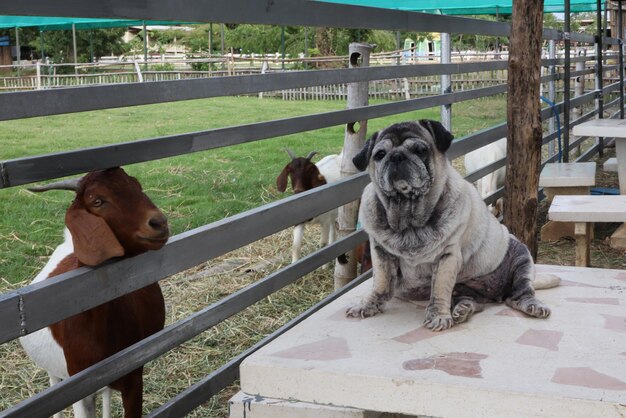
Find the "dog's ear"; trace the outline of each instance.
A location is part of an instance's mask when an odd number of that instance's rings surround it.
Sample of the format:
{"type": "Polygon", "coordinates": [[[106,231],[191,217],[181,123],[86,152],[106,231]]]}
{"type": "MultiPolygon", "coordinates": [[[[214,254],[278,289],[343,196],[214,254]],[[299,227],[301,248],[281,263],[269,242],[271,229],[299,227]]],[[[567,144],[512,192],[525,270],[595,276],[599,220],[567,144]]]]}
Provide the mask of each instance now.
{"type": "Polygon", "coordinates": [[[367,168],[373,147],[376,141],[379,132],[377,131],[367,140],[362,149],[352,160],[353,163],[358,170],[363,171],[367,168]]]}
{"type": "Polygon", "coordinates": [[[419,121],[420,125],[421,125],[430,131],[434,139],[435,143],[440,152],[444,153],[448,150],[454,138],[452,134],[438,121],[424,119],[419,121]]]}

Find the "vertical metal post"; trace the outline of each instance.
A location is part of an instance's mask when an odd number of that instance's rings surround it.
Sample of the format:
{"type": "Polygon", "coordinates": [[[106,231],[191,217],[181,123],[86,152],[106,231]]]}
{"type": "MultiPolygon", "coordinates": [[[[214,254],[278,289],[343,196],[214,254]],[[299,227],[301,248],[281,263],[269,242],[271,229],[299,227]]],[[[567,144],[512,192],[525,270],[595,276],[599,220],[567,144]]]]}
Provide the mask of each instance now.
{"type": "MultiPolygon", "coordinates": [[[[352,158],[361,150],[364,144],[367,131],[367,120],[346,124],[344,145],[342,154],[341,171],[341,177],[355,175],[358,171],[352,162],[352,158]]],[[[357,200],[339,208],[337,238],[339,239],[356,230],[359,205],[359,201],[357,200]]],[[[342,287],[357,276],[357,266],[354,251],[350,251],[342,260],[336,263],[334,274],[334,283],[335,289],[342,287]]],[[[348,84],[348,109],[367,106],[369,102],[368,81],[352,83],[348,84]]],[[[368,67],[372,48],[372,45],[361,43],[350,43],[349,48],[349,68],[368,67]]]]}
{"type": "Polygon", "coordinates": [[[224,25],[222,22],[220,25],[221,49],[222,63],[222,70],[226,69],[225,68],[225,62],[224,58],[225,54],[225,34],[224,25]]]}
{"type": "MultiPolygon", "coordinates": [[[[308,44],[308,27],[304,27],[304,57],[307,58],[309,57],[308,44]]],[[[308,69],[308,63],[306,60],[304,63],[304,68],[307,69],[308,69]]]]}
{"type": "Polygon", "coordinates": [[[44,35],[43,30],[40,30],[40,42],[41,58],[41,62],[43,63],[45,59],[45,54],[44,39],[44,35]]]}
{"type": "Polygon", "coordinates": [[[212,23],[209,23],[208,36],[208,56],[211,57],[212,53],[212,44],[213,46],[212,34],[213,30],[212,29],[212,23]]]}
{"type": "Polygon", "coordinates": [[[403,48],[403,47],[401,43],[400,35],[400,31],[396,31],[396,49],[399,50],[396,64],[399,65],[400,65],[401,62],[402,52],[399,51],[403,48]]]}
{"type": "Polygon", "coordinates": [[[18,76],[20,75],[21,71],[21,48],[19,36],[19,29],[16,25],[15,29],[16,45],[16,51],[17,63],[18,67],[17,68],[17,72],[18,76]]]}
{"type": "Polygon", "coordinates": [[[77,56],[77,52],[76,31],[76,27],[74,23],[72,23],[72,32],[73,50],[74,70],[75,74],[77,74],[77,61],[78,63],[77,56]]]}
{"type": "MultiPolygon", "coordinates": [[[[443,64],[451,63],[451,44],[450,40],[451,38],[449,33],[441,33],[441,57],[440,62],[443,64]]],[[[441,105],[441,122],[445,128],[450,131],[452,130],[451,123],[451,104],[441,105]]],[[[451,76],[450,74],[441,74],[441,93],[444,94],[451,93],[452,89],[451,76]]]]}
{"type": "MultiPolygon", "coordinates": [[[[597,23],[596,46],[596,77],[595,84],[597,97],[596,102],[597,115],[598,119],[602,119],[604,110],[603,89],[603,43],[602,10],[601,6],[602,2],[601,0],[597,0],[596,23],[597,23]]],[[[601,157],[603,156],[604,138],[598,136],[599,154],[601,157]]]]}
{"type": "MultiPolygon", "coordinates": [[[[90,54],[90,63],[94,63],[95,61],[94,47],[93,40],[93,30],[90,30],[89,34],[90,54]]],[[[95,66],[93,68],[95,71],[95,66]]]]}
{"type": "MultiPolygon", "coordinates": [[[[549,100],[553,103],[555,103],[556,89],[556,83],[554,79],[551,79],[548,84],[548,94],[549,100]]],[[[549,40],[549,59],[552,60],[556,59],[556,40],[549,40]]],[[[556,153],[556,143],[558,139],[551,141],[548,148],[549,157],[553,157],[556,153]]],[[[556,131],[556,122],[554,117],[551,117],[548,122],[549,128],[550,135],[556,131]]],[[[556,76],[556,66],[553,64],[549,66],[549,72],[551,76],[556,76]]]]}
{"type": "Polygon", "coordinates": [[[147,45],[148,39],[147,41],[148,35],[145,20],[143,22],[143,42],[144,62],[144,70],[147,70],[148,60],[147,45]]]}
{"type": "Polygon", "coordinates": [[[282,56],[281,65],[281,69],[284,70],[285,68],[285,28],[283,25],[281,28],[281,58],[282,56]]]}
{"type": "MultiPolygon", "coordinates": [[[[500,41],[499,37],[496,37],[495,51],[494,58],[496,59],[500,59],[500,41]]],[[[499,8],[500,7],[496,6],[496,21],[500,22],[499,21],[499,8]]]]}
{"type": "Polygon", "coordinates": [[[563,162],[569,162],[570,125],[570,81],[571,73],[570,69],[571,61],[571,44],[570,39],[571,25],[570,4],[570,0],[565,0],[564,5],[564,31],[563,35],[564,39],[564,50],[565,54],[564,61],[564,94],[563,98],[564,102],[563,111],[564,115],[563,130],[562,159],[563,162]]]}
{"type": "Polygon", "coordinates": [[[619,76],[620,94],[620,118],[624,120],[624,54],[623,35],[624,37],[623,23],[622,0],[618,0],[617,28],[617,36],[619,40],[619,76]]]}
{"type": "Polygon", "coordinates": [[[36,89],[39,90],[42,88],[41,73],[41,65],[42,63],[38,61],[36,64],[36,89]]]}

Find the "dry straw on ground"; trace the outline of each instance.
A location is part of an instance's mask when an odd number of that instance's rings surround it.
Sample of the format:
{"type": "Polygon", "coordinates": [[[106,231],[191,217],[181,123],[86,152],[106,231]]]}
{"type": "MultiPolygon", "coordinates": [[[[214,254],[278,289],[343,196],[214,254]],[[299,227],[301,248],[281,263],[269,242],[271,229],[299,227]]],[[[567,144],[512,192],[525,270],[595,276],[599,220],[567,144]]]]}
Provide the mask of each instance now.
{"type": "MultiPolygon", "coordinates": [[[[145,412],[153,410],[276,329],[332,291],[332,269],[322,268],[269,297],[189,341],[146,366],[145,375],[145,412]]],[[[171,277],[161,282],[167,306],[167,324],[173,323],[264,277],[289,262],[291,242],[291,230],[286,230],[187,271],[171,277]]],[[[16,341],[0,346],[0,411],[46,388],[48,384],[47,376],[27,359],[16,341]]],[[[624,268],[623,252],[609,248],[606,238],[618,226],[612,223],[596,226],[596,233],[592,248],[593,267],[624,268]]],[[[563,239],[556,242],[540,243],[538,263],[573,265],[575,257],[574,242],[570,239],[563,239]]],[[[191,414],[192,417],[227,417],[227,400],[238,390],[235,384],[191,414]]],[[[600,168],[603,161],[614,153],[611,149],[604,158],[598,160],[598,187],[617,187],[616,173],[605,173],[600,168]]],[[[305,235],[305,253],[315,250],[319,230],[311,227],[305,235]]],[[[116,393],[113,405],[114,416],[121,416],[121,399],[116,393]]],[[[545,221],[548,206],[544,201],[540,207],[540,225],[545,221]]],[[[5,283],[2,288],[9,290],[11,285],[5,283]]]]}

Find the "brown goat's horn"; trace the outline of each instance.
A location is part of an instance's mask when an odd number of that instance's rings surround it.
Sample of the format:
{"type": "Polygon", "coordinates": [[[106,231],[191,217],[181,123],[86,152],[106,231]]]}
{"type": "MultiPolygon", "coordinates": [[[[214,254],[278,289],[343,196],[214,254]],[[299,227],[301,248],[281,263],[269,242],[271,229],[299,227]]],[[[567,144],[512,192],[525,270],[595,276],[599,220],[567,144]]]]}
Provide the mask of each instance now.
{"type": "Polygon", "coordinates": [[[319,152],[316,151],[312,151],[312,153],[311,151],[307,157],[304,157],[308,160],[312,160],[310,159],[319,152]]]}
{"type": "Polygon", "coordinates": [[[294,160],[298,158],[294,152],[288,148],[285,147],[284,149],[293,161],[294,160]]]}
{"type": "Polygon", "coordinates": [[[42,192],[52,190],[64,190],[77,191],[81,178],[76,178],[74,179],[69,179],[51,183],[44,185],[36,186],[28,188],[29,191],[34,192],[42,192]]]}

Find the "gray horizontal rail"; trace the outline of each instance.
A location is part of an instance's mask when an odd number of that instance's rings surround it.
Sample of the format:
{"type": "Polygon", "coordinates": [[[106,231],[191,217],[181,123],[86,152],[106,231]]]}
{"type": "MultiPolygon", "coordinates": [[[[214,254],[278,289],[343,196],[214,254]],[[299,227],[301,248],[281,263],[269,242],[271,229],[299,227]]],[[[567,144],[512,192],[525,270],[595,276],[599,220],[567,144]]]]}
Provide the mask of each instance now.
{"type": "Polygon", "coordinates": [[[284,325],[276,331],[237,356],[221,367],[173,398],[168,402],[148,415],[149,418],[175,418],[185,416],[239,378],[239,366],[244,359],[318,311],[322,308],[356,287],[372,276],[371,270],[356,278],[318,303],[284,325]]]}
{"type": "Polygon", "coordinates": [[[595,144],[587,150],[579,157],[574,161],[579,162],[583,162],[588,161],[592,158],[597,154],[598,154],[600,148],[599,144],[595,144]]]}
{"type": "Polygon", "coordinates": [[[489,174],[506,165],[507,160],[506,157],[499,160],[497,160],[481,168],[470,173],[465,176],[465,180],[473,183],[474,182],[488,174],[489,174]]]}
{"type": "Polygon", "coordinates": [[[501,187],[483,199],[486,205],[490,205],[495,203],[498,199],[504,196],[504,191],[505,191],[504,187],[501,187]]]}
{"type": "Polygon", "coordinates": [[[604,86],[602,90],[605,95],[614,91],[619,90],[620,86],[620,83],[618,82],[607,85],[608,86],[604,86]]]}
{"type": "Polygon", "coordinates": [[[583,75],[593,74],[595,73],[595,69],[591,68],[588,69],[576,71],[571,71],[570,73],[570,77],[572,78],[577,77],[583,75]]]}
{"type": "Polygon", "coordinates": [[[602,37],[602,43],[605,44],[615,45],[619,45],[619,39],[610,37],[602,37]]]}
{"type": "Polygon", "coordinates": [[[575,32],[570,32],[570,40],[576,42],[588,43],[592,44],[595,43],[595,36],[591,35],[588,35],[575,32]]]}
{"type": "Polygon", "coordinates": [[[0,312],[5,313],[0,318],[0,343],[35,331],[63,319],[145,286],[260,239],[293,225],[310,219],[317,215],[359,198],[362,190],[370,180],[366,172],[355,176],[274,202],[174,236],[162,250],[149,252],[130,258],[91,269],[84,267],[5,294],[0,301],[0,312]],[[21,329],[16,333],[16,323],[21,329]]]}
{"type": "Polygon", "coordinates": [[[507,135],[507,123],[503,123],[498,125],[479,131],[455,141],[447,152],[448,158],[452,160],[495,141],[507,135]]]}
{"type": "Polygon", "coordinates": [[[18,417],[38,417],[49,416],[79,400],[183,343],[275,292],[296,281],[304,275],[312,271],[367,239],[364,230],[359,230],[325,248],[321,249],[297,262],[273,273],[261,280],[244,288],[177,322],[135,344],[51,387],[7,410],[0,413],[1,418],[18,417]]]}
{"type": "Polygon", "coordinates": [[[313,26],[415,31],[422,32],[440,32],[444,30],[454,33],[476,34],[498,36],[507,36],[510,31],[510,24],[482,20],[395,10],[371,8],[301,0],[274,0],[270,2],[242,0],[216,0],[208,1],[180,0],[102,0],[95,2],[91,0],[30,0],[26,3],[20,2],[3,2],[0,8],[0,14],[13,15],[62,16],[101,18],[110,18],[199,22],[242,23],[299,26],[313,26]]]}
{"type": "Polygon", "coordinates": [[[215,97],[219,97],[322,85],[350,83],[374,80],[444,74],[454,74],[507,68],[507,61],[493,61],[489,62],[386,66],[382,67],[366,67],[345,69],[298,71],[237,76],[120,84],[4,93],[0,95],[0,120],[7,120],[131,106],[215,97]]]}
{"type": "Polygon", "coordinates": [[[584,142],[589,137],[577,137],[576,139],[570,142],[569,146],[570,152],[573,152],[575,148],[584,142]]]}
{"type": "Polygon", "coordinates": [[[356,121],[372,119],[441,105],[450,104],[506,92],[506,84],[475,89],[358,108],[231,127],[116,144],[58,153],[22,158],[0,162],[0,188],[11,187],[95,170],[153,160],[222,147],[240,144],[268,138],[323,128],[356,121]]]}

